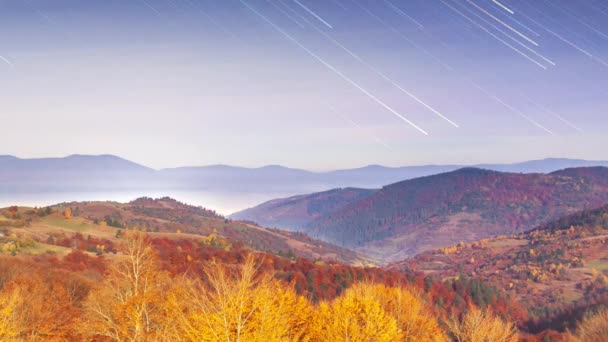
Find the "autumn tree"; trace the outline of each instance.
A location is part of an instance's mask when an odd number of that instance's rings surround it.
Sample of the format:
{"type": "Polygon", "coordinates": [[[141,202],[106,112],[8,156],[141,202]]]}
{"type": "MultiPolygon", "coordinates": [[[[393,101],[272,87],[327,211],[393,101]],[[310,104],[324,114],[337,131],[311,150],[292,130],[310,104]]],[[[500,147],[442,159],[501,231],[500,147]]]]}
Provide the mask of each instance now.
{"type": "Polygon", "coordinates": [[[582,320],[577,327],[575,333],[571,336],[573,341],[596,342],[602,342],[606,341],[608,334],[608,310],[604,310],[589,316],[582,320]]]}
{"type": "Polygon", "coordinates": [[[10,291],[3,291],[0,295],[0,341],[17,341],[20,334],[20,330],[17,311],[22,301],[19,290],[17,289],[10,291]]]}
{"type": "Polygon", "coordinates": [[[69,207],[64,210],[63,215],[66,220],[68,220],[72,218],[72,212],[71,207],[70,209],[69,207]]]}
{"type": "Polygon", "coordinates": [[[170,283],[166,274],[159,270],[156,255],[148,243],[145,234],[137,230],[125,236],[124,244],[119,248],[122,253],[121,258],[111,264],[105,280],[91,295],[85,305],[86,315],[83,324],[84,333],[92,337],[99,336],[104,337],[117,341],[172,341],[173,332],[171,322],[163,299],[165,294],[170,291],[170,283]]]}
{"type": "Polygon", "coordinates": [[[7,218],[9,218],[16,219],[18,216],[19,210],[17,206],[12,206],[8,208],[8,210],[9,214],[7,218]]]}
{"type": "Polygon", "coordinates": [[[412,291],[402,287],[390,287],[380,284],[367,284],[361,283],[353,286],[351,290],[356,295],[363,298],[368,297],[372,298],[377,301],[385,312],[396,320],[397,324],[403,335],[402,341],[421,341],[438,342],[447,340],[436,319],[419,295],[412,291]]]}
{"type": "Polygon", "coordinates": [[[465,313],[461,320],[453,319],[448,323],[450,333],[455,341],[460,342],[517,342],[519,339],[519,333],[514,323],[504,321],[488,310],[481,310],[476,308],[472,308],[466,313],[465,313]]]}
{"type": "Polygon", "coordinates": [[[356,288],[347,290],[343,295],[330,302],[322,302],[315,312],[310,331],[311,341],[337,341],[366,342],[370,341],[379,342],[385,342],[401,341],[404,333],[399,329],[397,320],[384,310],[374,291],[366,288],[367,284],[356,288]]]}
{"type": "MultiPolygon", "coordinates": [[[[15,258],[2,260],[0,270],[2,274],[0,298],[0,306],[4,316],[0,319],[5,326],[9,316],[12,330],[17,335],[16,340],[39,341],[59,341],[80,340],[75,331],[77,319],[81,314],[80,305],[87,295],[90,288],[90,282],[79,274],[61,269],[56,269],[60,264],[42,258],[37,261],[46,264],[44,268],[35,263],[15,258]],[[5,262],[10,261],[16,269],[7,269],[5,262]]],[[[0,337],[2,341],[11,339],[0,337]]]]}
{"type": "Polygon", "coordinates": [[[32,341],[63,341],[68,340],[75,323],[76,311],[75,303],[65,281],[75,275],[65,274],[61,277],[57,274],[39,275],[32,274],[19,276],[11,285],[21,289],[22,302],[19,308],[20,315],[19,319],[22,338],[32,341]]]}
{"type": "Polygon", "coordinates": [[[306,299],[295,294],[294,290],[273,280],[269,274],[260,274],[254,257],[251,253],[237,269],[231,269],[227,266],[218,264],[207,266],[204,270],[205,280],[182,280],[181,293],[176,291],[172,296],[174,311],[178,316],[178,328],[183,338],[192,341],[224,341],[228,342],[265,341],[304,341],[306,337],[307,325],[310,319],[312,309],[306,299]]]}

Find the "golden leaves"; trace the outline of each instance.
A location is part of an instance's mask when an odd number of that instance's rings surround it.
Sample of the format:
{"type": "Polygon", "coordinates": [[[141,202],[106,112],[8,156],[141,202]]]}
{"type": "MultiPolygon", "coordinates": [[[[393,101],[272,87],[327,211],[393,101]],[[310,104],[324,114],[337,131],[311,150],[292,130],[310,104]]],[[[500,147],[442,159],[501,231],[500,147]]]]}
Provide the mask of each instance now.
{"type": "Polygon", "coordinates": [[[0,340],[5,341],[15,341],[20,334],[20,330],[18,324],[16,311],[23,300],[18,289],[15,289],[7,293],[2,293],[0,296],[0,340]]]}
{"type": "Polygon", "coordinates": [[[313,341],[339,341],[343,340],[356,341],[447,341],[437,321],[429,311],[420,297],[404,288],[389,287],[379,284],[370,284],[360,283],[347,290],[343,295],[330,303],[322,303],[316,311],[313,332],[313,341]]]}
{"type": "Polygon", "coordinates": [[[587,317],[581,321],[576,330],[576,334],[570,338],[574,341],[595,342],[603,342],[606,340],[606,336],[608,336],[608,310],[603,310],[587,317]]]}
{"type": "MultiPolygon", "coordinates": [[[[147,242],[144,234],[136,232],[127,235],[118,260],[114,260],[108,275],[89,296],[85,304],[85,317],[80,324],[83,336],[92,340],[135,341],[304,342],[388,342],[403,341],[442,342],[448,340],[444,331],[421,296],[406,288],[364,283],[355,284],[336,299],[315,305],[296,293],[294,289],[274,279],[271,274],[259,272],[264,260],[257,260],[254,254],[249,254],[241,264],[231,265],[208,261],[197,277],[186,275],[173,278],[159,269],[157,257],[147,242]]],[[[499,342],[517,341],[517,332],[513,324],[504,322],[487,312],[474,309],[461,320],[450,322],[451,333],[457,341],[478,342],[494,341],[499,342]]],[[[0,300],[0,316],[4,304],[0,300]]]]}
{"type": "Polygon", "coordinates": [[[397,321],[383,310],[379,302],[368,293],[358,293],[354,291],[347,291],[344,295],[329,303],[321,303],[315,312],[311,332],[311,340],[318,341],[385,342],[398,341],[402,339],[402,333],[397,326],[397,321]]]}
{"type": "Polygon", "coordinates": [[[460,321],[455,319],[448,323],[450,332],[456,342],[515,342],[519,341],[519,335],[516,327],[513,323],[504,321],[487,310],[480,310],[476,308],[471,308],[460,321]]]}
{"type": "Polygon", "coordinates": [[[310,304],[291,289],[280,284],[267,275],[257,274],[257,264],[251,254],[238,270],[231,270],[223,265],[211,265],[204,270],[208,282],[186,280],[182,281],[181,290],[172,297],[172,302],[179,316],[178,323],[179,328],[190,341],[262,341],[266,342],[277,341],[304,341],[311,310],[310,304]]]}

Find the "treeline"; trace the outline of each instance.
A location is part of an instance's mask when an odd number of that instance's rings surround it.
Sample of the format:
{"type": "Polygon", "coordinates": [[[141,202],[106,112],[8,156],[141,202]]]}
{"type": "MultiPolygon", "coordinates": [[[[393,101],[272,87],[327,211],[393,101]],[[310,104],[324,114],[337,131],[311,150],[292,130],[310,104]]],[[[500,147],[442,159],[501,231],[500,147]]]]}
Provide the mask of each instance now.
{"type": "Polygon", "coordinates": [[[608,204],[601,207],[588,210],[579,211],[538,227],[535,231],[547,231],[554,232],[567,229],[573,226],[593,227],[597,226],[608,230],[608,204]]]}
{"type": "MultiPolygon", "coordinates": [[[[355,267],[335,262],[289,257],[281,254],[257,253],[259,260],[259,271],[272,275],[275,279],[292,286],[298,295],[302,295],[314,303],[324,300],[334,299],[357,282],[379,283],[393,287],[408,286],[423,294],[426,300],[433,303],[433,311],[439,316],[459,315],[472,305],[483,308],[491,306],[497,314],[504,318],[519,322],[527,321],[526,309],[506,296],[493,285],[462,274],[456,278],[446,281],[418,272],[404,272],[376,267],[355,267]]],[[[172,278],[186,274],[196,277],[204,277],[204,267],[210,263],[222,264],[235,268],[242,264],[251,252],[243,243],[226,240],[211,236],[199,242],[191,239],[150,238],[148,242],[155,252],[160,269],[169,273],[172,278]]],[[[62,234],[49,236],[46,243],[107,256],[114,258],[118,248],[112,241],[75,233],[71,235],[62,234]]],[[[132,234],[130,230],[118,230],[117,236],[132,234]]]]}
{"type": "MultiPolygon", "coordinates": [[[[482,307],[493,307],[495,312],[502,317],[519,323],[528,320],[526,309],[506,296],[495,287],[478,280],[471,279],[463,275],[454,279],[445,281],[420,273],[395,271],[377,267],[355,267],[336,262],[314,261],[304,258],[291,259],[268,253],[259,253],[259,272],[272,274],[275,279],[292,286],[298,295],[302,295],[313,303],[325,300],[331,300],[340,295],[354,284],[358,282],[380,283],[390,287],[410,287],[423,295],[426,301],[433,304],[431,308],[436,315],[444,318],[453,315],[460,315],[472,305],[482,307]]],[[[206,244],[187,239],[176,240],[165,238],[149,240],[158,255],[160,267],[172,276],[187,274],[204,277],[203,269],[210,263],[217,263],[236,268],[244,262],[250,252],[242,243],[234,242],[227,248],[214,248],[206,244]]]]}
{"type": "Polygon", "coordinates": [[[181,222],[179,220],[186,220],[180,223],[188,224],[191,223],[190,219],[193,215],[203,217],[219,219],[225,219],[225,217],[213,210],[198,206],[193,206],[176,200],[169,197],[164,197],[156,199],[145,197],[141,197],[128,203],[132,206],[132,210],[139,212],[151,217],[155,217],[171,221],[181,222]]]}

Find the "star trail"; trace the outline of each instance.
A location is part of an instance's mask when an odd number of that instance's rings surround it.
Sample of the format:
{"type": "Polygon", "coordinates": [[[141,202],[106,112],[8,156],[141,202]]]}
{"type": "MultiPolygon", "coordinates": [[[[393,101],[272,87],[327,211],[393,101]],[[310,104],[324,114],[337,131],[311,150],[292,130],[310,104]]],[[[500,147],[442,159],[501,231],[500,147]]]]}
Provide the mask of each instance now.
{"type": "MultiPolygon", "coordinates": [[[[248,149],[252,164],[261,163],[272,138],[289,141],[269,157],[290,161],[297,149],[308,163],[321,145],[326,160],[353,165],[372,157],[376,163],[449,162],[454,154],[482,161],[495,154],[515,158],[513,151],[532,144],[526,158],[566,155],[575,157],[606,158],[593,151],[598,143],[608,142],[604,132],[608,127],[608,3],[598,0],[567,1],[563,0],[379,0],[142,0],[80,1],[8,0],[0,4],[0,89],[5,116],[23,128],[39,114],[49,129],[42,131],[32,154],[65,149],[84,136],[94,121],[99,135],[78,146],[84,152],[101,151],[108,140],[117,151],[130,145],[133,153],[147,145],[175,144],[180,157],[226,140],[230,143],[199,158],[205,160],[219,157],[236,158],[240,150],[248,149]],[[135,142],[128,132],[140,130],[147,132],[145,140],[135,142]],[[371,144],[366,156],[346,149],[371,144]],[[223,134],[212,126],[226,127],[223,134]]],[[[18,134],[8,131],[0,138],[3,147],[18,146],[18,134]]]]}

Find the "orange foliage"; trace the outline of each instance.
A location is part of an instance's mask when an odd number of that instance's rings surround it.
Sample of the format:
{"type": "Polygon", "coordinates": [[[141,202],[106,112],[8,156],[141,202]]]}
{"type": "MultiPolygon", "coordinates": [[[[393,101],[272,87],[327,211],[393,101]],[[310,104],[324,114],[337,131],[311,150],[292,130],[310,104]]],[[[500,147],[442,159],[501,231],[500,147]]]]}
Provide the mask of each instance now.
{"type": "Polygon", "coordinates": [[[68,208],[64,210],[63,215],[66,220],[68,220],[72,218],[72,212],[71,208],[68,208]]]}
{"type": "MultiPolygon", "coordinates": [[[[488,312],[471,309],[461,320],[450,322],[450,332],[438,320],[436,300],[441,298],[449,306],[458,292],[449,292],[450,287],[423,277],[416,277],[407,282],[404,274],[392,273],[379,269],[354,268],[334,263],[316,264],[306,260],[291,260],[262,253],[251,253],[238,247],[230,251],[219,250],[209,247],[201,248],[192,242],[180,242],[179,246],[162,243],[173,248],[163,249],[149,241],[144,233],[135,231],[125,234],[117,253],[109,259],[80,251],[74,251],[61,258],[48,254],[26,257],[0,256],[0,341],[13,341],[284,341],[320,342],[329,341],[447,341],[448,333],[458,341],[514,341],[517,335],[514,325],[496,317],[488,312]],[[316,291],[332,281],[339,284],[326,293],[316,291]]],[[[467,283],[453,283],[454,289],[466,287],[467,283]]]]}

